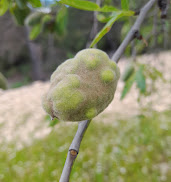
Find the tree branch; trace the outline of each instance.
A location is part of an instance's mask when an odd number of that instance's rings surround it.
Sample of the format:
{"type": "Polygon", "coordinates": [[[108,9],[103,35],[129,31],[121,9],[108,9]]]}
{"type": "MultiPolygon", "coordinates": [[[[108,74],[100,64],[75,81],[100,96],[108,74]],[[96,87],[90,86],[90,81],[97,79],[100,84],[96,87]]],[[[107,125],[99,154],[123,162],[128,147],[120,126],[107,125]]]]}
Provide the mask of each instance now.
{"type": "Polygon", "coordinates": [[[75,160],[79,152],[80,145],[85,132],[91,120],[87,120],[83,121],[78,124],[78,128],[74,138],[69,148],[68,155],[67,153],[67,158],[63,169],[61,177],[59,182],[69,182],[69,179],[72,167],[75,160]]]}
{"type": "MultiPolygon", "coordinates": [[[[59,182],[69,182],[70,175],[73,164],[79,152],[80,145],[83,138],[85,132],[90,122],[90,120],[85,120],[87,121],[83,121],[78,124],[78,129],[74,138],[69,149],[67,157],[63,170],[61,177],[59,182]]],[[[125,49],[127,46],[135,36],[136,33],[139,32],[140,27],[143,21],[147,14],[147,13],[152,7],[156,1],[157,0],[150,0],[141,10],[141,11],[137,19],[132,28],[124,40],[115,53],[112,58],[113,61],[118,62],[125,49]]]]}
{"type": "Polygon", "coordinates": [[[137,19],[129,32],[126,37],[121,44],[117,50],[114,54],[112,58],[112,60],[116,62],[117,63],[118,63],[120,58],[128,45],[136,36],[137,32],[138,33],[142,23],[143,23],[144,20],[149,10],[150,10],[157,0],[150,0],[141,10],[139,15],[137,19]]]}

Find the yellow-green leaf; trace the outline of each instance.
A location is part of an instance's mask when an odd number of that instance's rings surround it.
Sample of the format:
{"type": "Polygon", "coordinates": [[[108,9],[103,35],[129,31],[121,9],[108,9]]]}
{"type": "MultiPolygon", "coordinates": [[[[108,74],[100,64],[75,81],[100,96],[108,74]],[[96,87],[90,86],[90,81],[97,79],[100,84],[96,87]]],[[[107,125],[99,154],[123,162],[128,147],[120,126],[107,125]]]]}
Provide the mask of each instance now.
{"type": "Polygon", "coordinates": [[[100,7],[98,11],[103,12],[107,12],[120,11],[118,9],[112,6],[106,6],[108,5],[103,6],[101,9],[100,7]]]}
{"type": "Polygon", "coordinates": [[[105,16],[104,14],[98,13],[96,17],[99,22],[106,23],[111,19],[111,16],[105,16]]]}
{"type": "Polygon", "coordinates": [[[69,5],[69,6],[83,10],[92,11],[97,11],[100,7],[95,3],[89,1],[81,0],[60,0],[59,2],[63,4],[69,5]]]}
{"type": "Polygon", "coordinates": [[[0,0],[0,15],[1,17],[4,13],[5,15],[6,10],[7,11],[9,6],[9,2],[6,0],[0,0]]]}
{"type": "Polygon", "coordinates": [[[91,47],[92,47],[100,41],[103,36],[109,32],[111,28],[114,23],[118,18],[118,16],[117,16],[115,17],[114,17],[108,21],[108,22],[103,28],[96,36],[92,42],[90,46],[91,47]]]}
{"type": "Polygon", "coordinates": [[[92,42],[90,46],[91,47],[92,47],[100,41],[103,36],[109,32],[112,26],[115,22],[115,21],[124,16],[132,16],[133,14],[133,12],[131,11],[116,11],[112,13],[112,15],[110,19],[100,32],[98,33],[92,42]]]}
{"type": "Polygon", "coordinates": [[[100,6],[93,2],[84,0],[60,0],[59,3],[67,5],[81,10],[92,11],[107,12],[119,11],[118,10],[118,9],[112,6],[108,6],[106,5],[101,8],[100,6]]]}
{"type": "Polygon", "coordinates": [[[121,6],[123,10],[129,10],[129,0],[121,0],[121,6]]]}
{"type": "Polygon", "coordinates": [[[39,0],[28,0],[28,1],[34,8],[41,7],[41,1],[39,0]]]}
{"type": "Polygon", "coordinates": [[[65,32],[66,27],[67,23],[67,18],[68,16],[67,9],[65,6],[61,8],[58,12],[57,17],[56,15],[55,29],[58,34],[61,35],[65,32]]]}
{"type": "Polygon", "coordinates": [[[38,24],[34,26],[31,30],[29,36],[30,40],[34,40],[36,37],[37,39],[37,37],[41,32],[41,24],[38,24]]]}

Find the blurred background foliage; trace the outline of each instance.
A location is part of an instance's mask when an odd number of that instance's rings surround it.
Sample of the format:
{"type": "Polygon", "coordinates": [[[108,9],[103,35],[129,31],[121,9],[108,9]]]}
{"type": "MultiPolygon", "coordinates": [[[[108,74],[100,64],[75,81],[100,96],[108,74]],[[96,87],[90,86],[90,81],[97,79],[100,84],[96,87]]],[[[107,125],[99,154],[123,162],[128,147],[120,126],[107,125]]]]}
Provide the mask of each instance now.
{"type": "MultiPolygon", "coordinates": [[[[113,119],[110,124],[104,123],[99,121],[91,123],[83,141],[81,147],[76,163],[71,174],[71,181],[80,182],[112,182],[116,181],[121,182],[130,182],[134,181],[139,182],[161,182],[163,181],[170,182],[171,178],[171,171],[168,165],[168,160],[171,154],[170,136],[171,134],[171,124],[170,122],[171,114],[169,110],[161,113],[155,112],[149,113],[146,115],[141,115],[125,120],[121,120],[113,119]]],[[[46,137],[40,140],[34,141],[32,145],[23,147],[21,150],[17,150],[15,143],[9,144],[11,145],[1,144],[0,153],[0,180],[4,182],[48,182],[52,181],[55,182],[59,181],[62,170],[69,146],[76,131],[76,125],[66,125],[66,123],[61,123],[60,128],[55,129],[46,137]]]]}
{"type": "MultiPolygon", "coordinates": [[[[93,0],[89,3],[96,3],[98,6],[91,4],[92,8],[88,3],[83,9],[97,9],[98,12],[80,10],[71,6],[78,6],[78,4],[72,4],[71,0],[61,0],[61,2],[52,0],[0,0],[0,88],[4,89],[20,87],[31,83],[36,80],[46,81],[59,64],[72,57],[80,50],[90,46],[96,36],[96,39],[94,46],[107,52],[111,57],[129,31],[137,16],[132,16],[131,12],[138,11],[148,0],[135,1],[137,0],[93,0]],[[112,10],[114,10],[121,11],[125,15],[115,22],[115,19],[119,13],[112,10]]],[[[130,182],[134,181],[141,182],[171,182],[170,160],[171,152],[170,140],[171,130],[171,114],[170,109],[162,112],[156,112],[145,103],[145,107],[141,107],[140,114],[127,119],[118,119],[112,115],[112,119],[105,116],[98,118],[99,122],[92,122],[84,138],[76,164],[73,168],[71,176],[71,181],[85,182],[89,181],[94,182],[112,181],[123,182],[130,182]],[[105,118],[111,122],[104,123],[105,118]]],[[[16,143],[21,139],[14,139],[13,142],[3,142],[3,138],[10,135],[9,129],[11,125],[1,112],[0,125],[0,133],[5,130],[5,134],[0,141],[0,182],[28,182],[26,181],[40,182],[59,181],[60,177],[67,153],[68,148],[76,131],[76,125],[67,125],[56,120],[52,122],[48,116],[35,128],[42,133],[41,128],[45,122],[53,128],[49,135],[39,134],[45,136],[41,139],[34,139],[33,143],[29,144],[23,144],[19,149],[16,143]]],[[[130,62],[126,66],[123,74],[121,78],[124,84],[121,99],[125,98],[133,85],[138,89],[138,101],[140,106],[144,101],[144,97],[148,97],[155,93],[159,81],[166,82],[170,85],[170,81],[165,79],[162,72],[157,69],[157,67],[137,61],[136,56],[148,53],[157,53],[161,51],[171,49],[171,6],[168,7],[168,12],[167,19],[160,19],[161,13],[156,5],[147,16],[141,30],[144,41],[134,40],[126,49],[124,56],[129,57],[130,62]]],[[[36,110],[36,104],[27,115],[20,109],[15,118],[10,116],[10,120],[18,123],[21,119],[21,123],[15,124],[15,129],[20,133],[23,127],[30,129],[26,122],[30,115],[42,116],[41,112],[36,110]]],[[[24,111],[27,104],[32,106],[32,103],[20,103],[20,98],[14,98],[9,100],[3,100],[2,105],[7,108],[11,106],[16,109],[18,107],[11,101],[18,100],[24,111]]],[[[30,133],[30,138],[34,138],[34,134],[30,133]]],[[[27,92],[26,97],[32,97],[27,92]]],[[[32,100],[38,99],[33,96],[32,100]]],[[[163,99],[158,97],[159,102],[163,99]]]]}
{"type": "MultiPolygon", "coordinates": [[[[57,66],[65,60],[74,56],[76,52],[89,46],[92,41],[100,30],[104,27],[104,23],[108,21],[112,15],[109,11],[109,8],[105,10],[97,10],[100,12],[96,13],[92,11],[84,11],[59,3],[58,1],[48,0],[37,1],[33,0],[1,0],[0,9],[0,22],[0,72],[9,79],[9,87],[17,87],[29,83],[34,80],[48,80],[51,73],[55,70],[57,66]]],[[[168,12],[168,19],[164,20],[160,19],[160,9],[156,6],[151,11],[145,21],[145,24],[142,26],[141,33],[148,43],[148,47],[141,41],[135,40],[126,50],[125,55],[130,56],[162,50],[166,50],[171,48],[171,37],[170,12],[170,6],[168,12]]],[[[130,17],[122,18],[113,25],[109,33],[108,33],[98,42],[96,47],[105,51],[110,55],[112,55],[126,35],[135,20],[136,17],[132,16],[130,17]]],[[[121,1],[123,2],[127,2],[127,4],[121,3],[117,0],[97,0],[96,3],[100,5],[100,7],[109,6],[117,9],[138,11],[147,0],[137,1],[121,1]]],[[[66,0],[60,2],[71,2],[66,0]]]]}

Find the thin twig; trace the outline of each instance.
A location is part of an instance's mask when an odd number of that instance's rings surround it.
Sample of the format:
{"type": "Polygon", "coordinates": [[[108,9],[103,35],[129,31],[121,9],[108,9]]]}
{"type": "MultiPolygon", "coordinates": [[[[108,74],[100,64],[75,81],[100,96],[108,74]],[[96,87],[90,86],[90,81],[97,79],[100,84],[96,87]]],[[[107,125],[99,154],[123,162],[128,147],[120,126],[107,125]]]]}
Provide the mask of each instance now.
{"type": "MultiPolygon", "coordinates": [[[[63,170],[61,177],[59,182],[69,182],[70,175],[73,164],[78,154],[81,142],[83,138],[85,132],[90,122],[90,120],[85,120],[87,121],[83,121],[78,124],[78,129],[74,138],[69,149],[67,157],[63,170]]],[[[141,10],[141,11],[135,23],[130,31],[118,49],[115,53],[112,58],[113,61],[118,62],[125,49],[134,37],[136,32],[139,31],[141,25],[147,13],[152,7],[156,1],[157,0],[150,0],[141,10]]]]}
{"type": "Polygon", "coordinates": [[[123,41],[117,50],[114,54],[112,58],[112,60],[116,62],[117,64],[119,60],[127,46],[135,37],[135,35],[138,31],[139,32],[140,27],[144,20],[149,10],[150,10],[157,0],[151,0],[141,9],[140,13],[131,29],[124,40],[123,41]]]}
{"type": "Polygon", "coordinates": [[[80,145],[85,132],[91,120],[87,120],[80,122],[78,125],[78,129],[72,142],[69,149],[67,157],[63,170],[61,177],[59,182],[69,182],[69,179],[72,167],[75,160],[79,152],[80,145]]]}

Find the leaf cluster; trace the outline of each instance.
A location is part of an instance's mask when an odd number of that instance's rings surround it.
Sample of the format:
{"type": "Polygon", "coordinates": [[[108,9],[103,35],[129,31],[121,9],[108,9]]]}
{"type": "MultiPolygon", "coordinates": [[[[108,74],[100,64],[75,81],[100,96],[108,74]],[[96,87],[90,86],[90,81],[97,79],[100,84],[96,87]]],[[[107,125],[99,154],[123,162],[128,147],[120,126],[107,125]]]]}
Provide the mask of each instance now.
{"type": "Polygon", "coordinates": [[[36,20],[36,16],[34,17],[31,16],[37,13],[37,12],[32,13],[27,19],[26,19],[26,24],[29,25],[30,27],[31,28],[30,35],[30,39],[32,40],[38,37],[39,34],[44,33],[53,33],[59,36],[63,36],[65,34],[66,30],[68,14],[68,10],[66,6],[62,5],[63,6],[59,6],[58,9],[55,10],[55,12],[51,11],[50,13],[43,13],[39,12],[41,15],[40,19],[37,19],[34,24],[29,24],[29,20],[27,23],[27,20],[31,19],[30,20],[30,22],[36,20]]]}
{"type": "Polygon", "coordinates": [[[123,75],[126,74],[127,74],[127,76],[125,80],[123,80],[124,82],[124,87],[122,91],[121,98],[123,100],[130,91],[134,83],[139,91],[139,96],[149,96],[156,91],[156,84],[159,80],[163,80],[161,81],[166,82],[165,77],[164,79],[163,73],[156,68],[148,64],[144,64],[136,62],[132,62],[131,65],[133,69],[131,70],[133,71],[127,70],[131,68],[130,67],[125,69],[123,75]],[[148,79],[148,83],[147,81],[148,79]]]}
{"type": "Polygon", "coordinates": [[[28,14],[29,14],[30,10],[29,6],[33,8],[37,8],[41,7],[41,3],[40,0],[1,0],[0,3],[0,16],[4,15],[9,9],[10,12],[12,16],[13,14],[13,16],[18,24],[20,25],[24,25],[24,21],[28,14]]]}
{"type": "MultiPolygon", "coordinates": [[[[103,37],[103,36],[109,32],[112,27],[112,26],[117,20],[122,18],[125,17],[129,17],[134,15],[134,12],[129,10],[129,1],[127,0],[121,0],[121,9],[119,9],[113,6],[107,4],[101,7],[95,3],[90,1],[84,0],[61,0],[59,1],[54,1],[54,2],[53,6],[57,6],[58,7],[62,5],[62,6],[61,10],[57,13],[56,11],[56,17],[54,17],[49,21],[48,22],[40,21],[35,25],[31,27],[30,38],[31,39],[35,39],[38,35],[46,30],[46,31],[51,33],[55,33],[59,35],[63,34],[63,33],[66,28],[67,7],[71,7],[87,11],[96,11],[102,13],[97,15],[98,20],[106,23],[106,24],[98,34],[97,34],[92,42],[90,47],[94,47],[103,37]]],[[[25,20],[26,18],[30,13],[32,11],[38,8],[42,8],[43,6],[40,0],[1,0],[0,3],[0,16],[2,15],[9,9],[16,21],[19,25],[24,25],[25,20]]]]}

